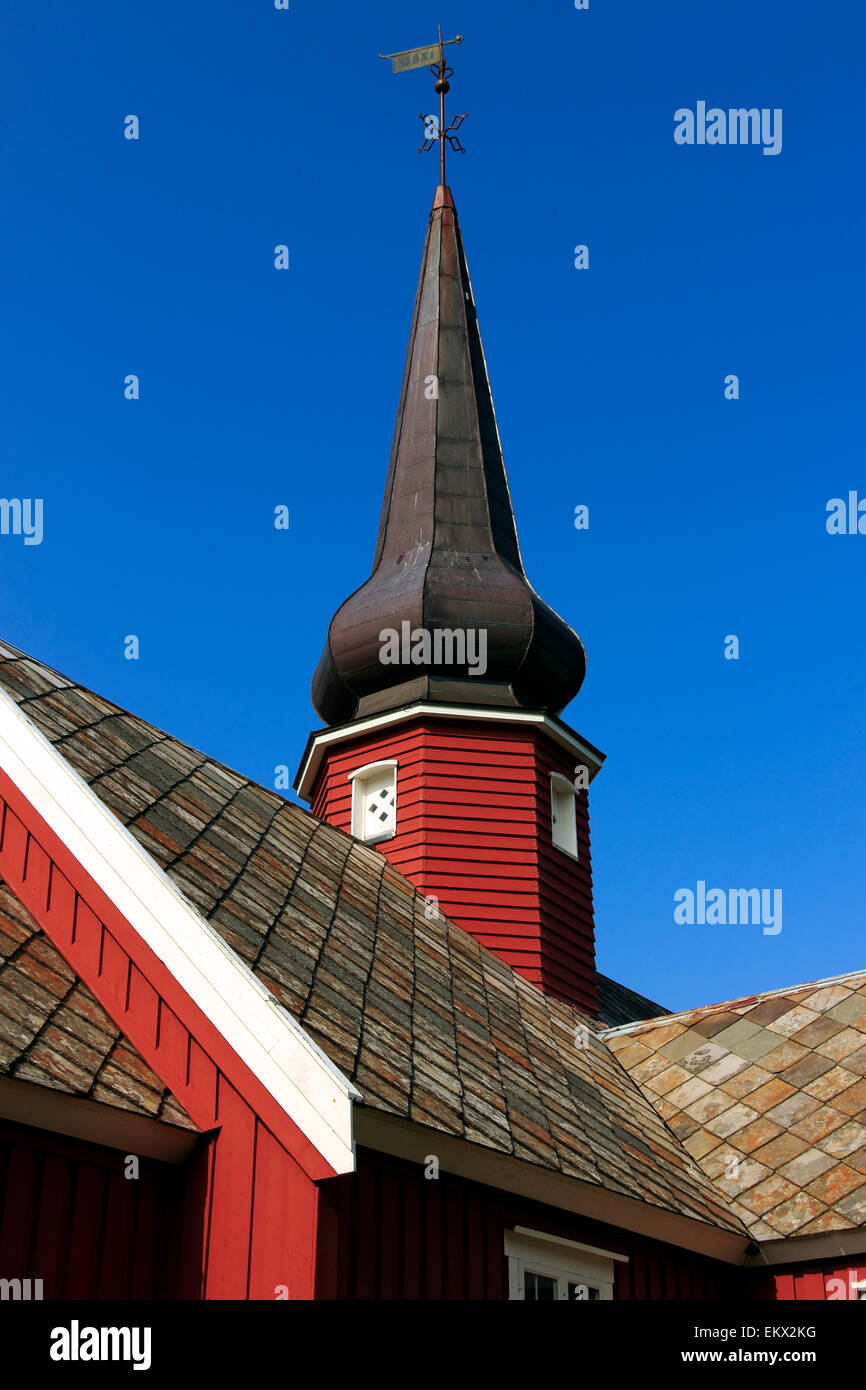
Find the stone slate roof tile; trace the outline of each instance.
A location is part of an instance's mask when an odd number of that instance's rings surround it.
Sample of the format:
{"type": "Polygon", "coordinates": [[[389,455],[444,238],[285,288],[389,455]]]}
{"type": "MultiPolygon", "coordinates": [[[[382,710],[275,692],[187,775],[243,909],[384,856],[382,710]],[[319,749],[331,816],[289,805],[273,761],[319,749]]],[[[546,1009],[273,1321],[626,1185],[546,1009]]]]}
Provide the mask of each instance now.
{"type": "Polygon", "coordinates": [[[756,1240],[848,1229],[866,1220],[866,1204],[858,1197],[866,1167],[860,1156],[866,1153],[866,971],[717,1005],[619,1027],[607,1036],[608,1045],[719,1191],[732,1198],[756,1240]],[[688,1049],[694,1036],[704,1036],[724,1052],[703,1068],[688,1049]],[[695,1080],[681,1084],[691,1057],[695,1080]]]}

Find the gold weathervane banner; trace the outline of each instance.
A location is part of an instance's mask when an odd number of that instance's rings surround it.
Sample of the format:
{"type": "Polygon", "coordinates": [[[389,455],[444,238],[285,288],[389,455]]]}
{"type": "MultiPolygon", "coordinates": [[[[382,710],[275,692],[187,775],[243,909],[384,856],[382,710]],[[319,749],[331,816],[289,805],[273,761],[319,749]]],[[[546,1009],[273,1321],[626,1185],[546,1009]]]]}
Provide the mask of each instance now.
{"type": "Polygon", "coordinates": [[[432,45],[389,55],[380,55],[390,59],[392,63],[392,72],[397,73],[414,70],[422,66],[426,67],[442,61],[442,52],[440,43],[437,41],[432,45]]]}

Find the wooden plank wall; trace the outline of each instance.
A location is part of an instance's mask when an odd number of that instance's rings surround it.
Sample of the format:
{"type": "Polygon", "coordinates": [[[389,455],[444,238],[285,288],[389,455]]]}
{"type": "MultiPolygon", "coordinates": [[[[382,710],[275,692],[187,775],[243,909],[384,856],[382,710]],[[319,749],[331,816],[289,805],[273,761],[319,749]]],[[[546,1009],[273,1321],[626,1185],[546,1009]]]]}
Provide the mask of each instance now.
{"type": "Polygon", "coordinates": [[[115,1300],[167,1298],[175,1295],[176,1248],[173,1241],[178,1203],[183,1190],[184,1169],[141,1157],[137,1180],[124,1177],[124,1155],[115,1150],[16,1124],[0,1121],[0,1278],[41,1279],[43,1299],[115,1300]]]}
{"type": "Polygon", "coordinates": [[[317,1271],[318,1298],[421,1300],[500,1300],[508,1297],[507,1264],[503,1244],[505,1230],[519,1225],[628,1255],[628,1263],[615,1262],[615,1299],[718,1299],[742,1294],[742,1270],[589,1220],[443,1173],[438,1179],[427,1179],[419,1166],[360,1148],[355,1178],[336,1178],[323,1182],[321,1204],[323,1228],[317,1271]]]}
{"type": "Polygon", "coordinates": [[[866,1279],[866,1254],[858,1256],[840,1257],[783,1268],[776,1268],[753,1273],[751,1298],[763,1300],[784,1301],[844,1301],[857,1300],[857,1293],[852,1288],[852,1284],[866,1279]]]}
{"type": "Polygon", "coordinates": [[[550,774],[556,771],[573,781],[575,759],[536,727],[474,720],[420,719],[372,732],[333,749],[325,758],[310,805],[315,815],[344,830],[351,832],[351,772],[371,762],[397,758],[397,834],[378,845],[383,855],[425,894],[438,897],[440,909],[534,983],[597,1015],[592,889],[587,793],[578,797],[578,861],[563,853],[551,843],[550,774]]]}

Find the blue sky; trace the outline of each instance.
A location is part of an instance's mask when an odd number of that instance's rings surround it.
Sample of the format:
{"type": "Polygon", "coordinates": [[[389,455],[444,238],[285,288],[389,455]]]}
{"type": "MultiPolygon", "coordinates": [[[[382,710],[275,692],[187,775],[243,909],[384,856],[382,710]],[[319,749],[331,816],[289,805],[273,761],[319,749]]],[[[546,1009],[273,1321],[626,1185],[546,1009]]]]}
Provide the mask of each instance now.
{"type": "MultiPolygon", "coordinates": [[[[461,33],[450,110],[471,112],[449,173],[466,241],[526,570],[536,589],[578,629],[588,650],[588,679],[564,718],[609,755],[591,796],[599,968],[677,1009],[864,967],[864,649],[862,613],[866,536],[828,536],[826,501],[866,487],[863,414],[864,228],[861,73],[866,24],[855,5],[639,3],[464,3],[440,13],[445,34],[461,33]],[[698,103],[783,109],[783,151],[674,144],[674,111],[698,103]],[[702,879],[712,886],[783,889],[783,930],[674,925],[673,893],[702,879]],[[573,269],[575,244],[590,246],[590,270],[573,269]],[[723,659],[725,635],[740,637],[740,660],[723,659]],[[739,375],[740,400],[724,400],[726,374],[739,375]],[[590,506],[589,531],[572,526],[578,503],[590,506]]],[[[293,0],[287,13],[265,0],[148,0],[147,6],[8,1],[0,33],[2,354],[3,496],[44,498],[43,544],[0,536],[1,637],[268,785],[276,763],[296,767],[314,717],[308,687],[333,609],[369,573],[426,219],[437,179],[436,154],[416,154],[432,95],[427,74],[395,75],[376,56],[435,38],[426,5],[293,0]],[[291,270],[273,269],[276,244],[290,246],[291,270]],[[290,507],[290,531],[273,530],[273,508],[290,507]],[[127,633],[140,636],[141,660],[123,659],[127,633]],[[126,374],[140,376],[141,399],[124,400],[126,374]],[[140,140],[122,138],[127,114],[139,115],[140,140]]]]}

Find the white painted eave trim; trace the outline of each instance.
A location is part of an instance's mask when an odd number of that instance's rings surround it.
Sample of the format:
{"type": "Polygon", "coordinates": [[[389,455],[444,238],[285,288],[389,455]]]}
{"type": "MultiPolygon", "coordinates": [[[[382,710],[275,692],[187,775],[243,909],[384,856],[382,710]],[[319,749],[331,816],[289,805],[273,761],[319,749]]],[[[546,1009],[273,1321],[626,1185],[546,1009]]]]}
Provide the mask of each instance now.
{"type": "Polygon", "coordinates": [[[0,690],[0,766],[47,824],[287,1114],[338,1174],[355,1171],[351,1107],[360,1093],[187,900],[158,865],[4,691],[0,690]]]}
{"type": "MultiPolygon", "coordinates": [[[[581,1252],[619,1262],[626,1263],[630,1262],[630,1257],[626,1255],[588,1244],[557,1236],[541,1231],[516,1224],[512,1229],[515,1236],[521,1236],[572,1249],[581,1252]]],[[[506,1243],[508,1236],[509,1232],[506,1232],[506,1243]]]]}
{"type": "Polygon", "coordinates": [[[294,785],[300,797],[307,800],[324,754],[328,748],[372,732],[419,717],[471,719],[496,723],[522,724],[544,728],[555,741],[583,760],[589,770],[590,783],[601,768],[605,755],[587,743],[561,722],[544,713],[500,708],[480,708],[468,706],[417,702],[409,706],[312,734],[294,785]]]}

